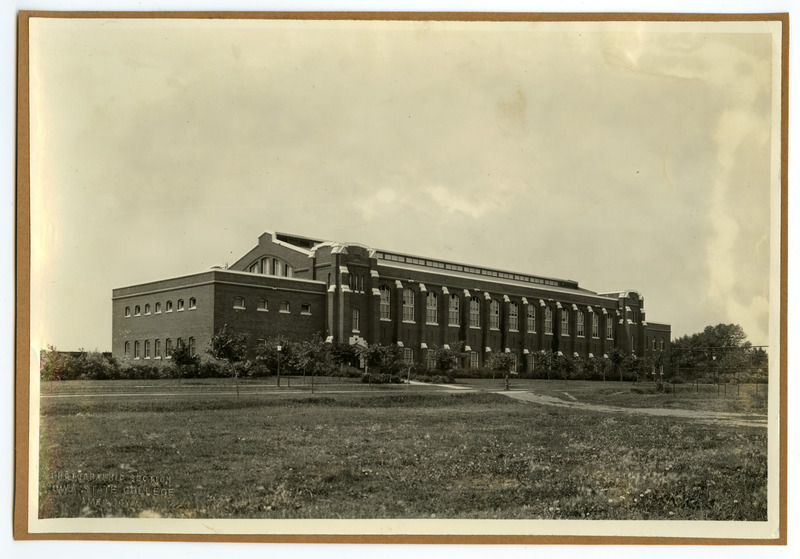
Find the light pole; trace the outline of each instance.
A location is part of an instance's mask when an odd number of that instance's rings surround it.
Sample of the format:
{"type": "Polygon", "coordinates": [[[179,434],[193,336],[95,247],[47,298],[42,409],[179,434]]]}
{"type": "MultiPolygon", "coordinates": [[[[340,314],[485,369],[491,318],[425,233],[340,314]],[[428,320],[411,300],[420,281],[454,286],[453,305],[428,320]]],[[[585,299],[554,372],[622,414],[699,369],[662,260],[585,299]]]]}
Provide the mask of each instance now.
{"type": "Polygon", "coordinates": [[[281,353],[282,347],[281,345],[277,345],[277,387],[280,388],[280,355],[281,353]]]}

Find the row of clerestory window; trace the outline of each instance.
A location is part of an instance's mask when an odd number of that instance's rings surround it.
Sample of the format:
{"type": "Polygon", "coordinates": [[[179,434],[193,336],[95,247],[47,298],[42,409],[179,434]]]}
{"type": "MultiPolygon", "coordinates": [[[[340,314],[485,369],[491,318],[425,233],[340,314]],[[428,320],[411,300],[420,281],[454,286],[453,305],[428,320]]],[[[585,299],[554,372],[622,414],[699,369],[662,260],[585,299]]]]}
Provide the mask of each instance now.
{"type": "MultiPolygon", "coordinates": [[[[247,304],[245,297],[241,296],[233,296],[233,308],[236,310],[246,310],[247,304]]],[[[270,308],[268,299],[262,298],[258,298],[256,305],[256,310],[262,312],[268,312],[270,308]]],[[[279,305],[279,313],[291,313],[291,305],[289,301],[282,301],[279,305]]],[[[311,305],[304,303],[300,305],[300,314],[305,315],[311,315],[311,305]]]]}
{"type": "MultiPolygon", "coordinates": [[[[132,306],[126,306],[124,309],[124,318],[132,317],[147,316],[153,314],[162,314],[162,302],[155,302],[153,306],[149,303],[145,303],[143,306],[139,304],[132,306]]],[[[164,312],[169,313],[176,309],[178,312],[186,310],[185,300],[181,298],[176,301],[175,308],[172,300],[167,300],[164,304],[164,312]]],[[[197,308],[197,301],[195,297],[188,298],[188,310],[194,310],[197,308]]]]}

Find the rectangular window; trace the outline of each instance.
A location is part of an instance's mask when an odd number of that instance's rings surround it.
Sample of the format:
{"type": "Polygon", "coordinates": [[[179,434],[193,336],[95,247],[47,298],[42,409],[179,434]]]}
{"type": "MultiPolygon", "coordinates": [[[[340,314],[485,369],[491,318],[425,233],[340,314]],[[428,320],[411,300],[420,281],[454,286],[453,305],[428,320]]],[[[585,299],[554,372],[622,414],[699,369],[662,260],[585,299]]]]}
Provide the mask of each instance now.
{"type": "Polygon", "coordinates": [[[379,290],[380,296],[379,311],[380,309],[380,320],[391,320],[391,293],[389,287],[385,286],[380,286],[379,290]]]}
{"type": "Polygon", "coordinates": [[[607,339],[611,340],[612,338],[613,340],[613,316],[610,314],[606,316],[606,331],[607,339]]]}
{"type": "Polygon", "coordinates": [[[470,319],[470,328],[480,328],[480,301],[474,296],[470,301],[469,313],[470,319]]]}
{"type": "Polygon", "coordinates": [[[518,303],[512,302],[509,306],[509,331],[519,331],[518,303]]]}
{"type": "Polygon", "coordinates": [[[552,309],[549,307],[545,307],[545,334],[553,334],[553,322],[552,309]]]}
{"type": "Polygon", "coordinates": [[[479,363],[479,356],[478,352],[472,351],[470,353],[470,368],[479,368],[480,364],[479,363]]]}
{"type": "Polygon", "coordinates": [[[165,354],[167,359],[171,359],[172,347],[172,343],[171,339],[167,338],[165,341],[165,354]]]}
{"type": "Polygon", "coordinates": [[[355,333],[360,331],[360,309],[352,309],[352,329],[355,333]]]}
{"type": "Polygon", "coordinates": [[[311,308],[309,304],[301,304],[301,314],[310,315],[311,313],[311,308]]]}
{"type": "Polygon", "coordinates": [[[438,324],[438,298],[437,294],[433,292],[429,292],[426,297],[426,323],[429,324],[434,325],[438,324]]]}
{"type": "Polygon", "coordinates": [[[577,311],[577,336],[581,337],[585,337],[585,322],[584,324],[585,317],[583,311],[577,311]]]}
{"type": "Polygon", "coordinates": [[[235,296],[233,302],[233,308],[236,309],[245,309],[245,301],[244,297],[239,296],[235,296]]]}
{"type": "Polygon", "coordinates": [[[569,311],[566,309],[561,309],[561,336],[569,336],[569,311]]]}
{"type": "Polygon", "coordinates": [[[162,340],[158,339],[154,341],[154,357],[157,359],[161,359],[162,355],[161,354],[161,341],[162,340]]]}
{"type": "Polygon", "coordinates": [[[414,308],[415,296],[414,292],[410,289],[407,288],[403,290],[403,322],[412,322],[415,320],[414,313],[414,308]]]}
{"type": "Polygon", "coordinates": [[[532,353],[527,355],[527,368],[529,373],[531,373],[535,371],[535,355],[532,353]]]}
{"type": "Polygon", "coordinates": [[[280,304],[280,311],[278,312],[285,313],[289,313],[290,311],[290,303],[286,301],[285,301],[280,304]]]}
{"type": "Polygon", "coordinates": [[[496,300],[492,300],[490,304],[490,311],[489,315],[490,321],[490,329],[499,329],[500,325],[500,303],[496,300]]]}
{"type": "Polygon", "coordinates": [[[134,345],[134,359],[139,359],[140,357],[140,342],[135,340],[134,345]]]}
{"type": "Polygon", "coordinates": [[[516,353],[511,353],[513,359],[512,364],[510,371],[510,373],[514,374],[518,373],[518,357],[516,353]]]}
{"type": "Polygon", "coordinates": [[[460,300],[458,296],[454,294],[451,294],[450,298],[448,314],[448,324],[451,326],[460,326],[460,300]]]}
{"type": "Polygon", "coordinates": [[[536,333],[536,310],[534,304],[529,304],[527,311],[527,331],[530,333],[536,333]]]}
{"type": "Polygon", "coordinates": [[[260,311],[264,312],[268,312],[268,301],[265,299],[260,299],[258,305],[257,310],[260,311]]]}
{"type": "Polygon", "coordinates": [[[599,338],[599,318],[597,314],[598,313],[592,313],[592,338],[599,338]]]}
{"type": "Polygon", "coordinates": [[[426,369],[432,370],[436,368],[435,350],[431,349],[426,349],[426,369]]]}
{"type": "Polygon", "coordinates": [[[414,355],[413,348],[403,348],[403,361],[406,366],[411,366],[414,362],[414,355]]]}
{"type": "Polygon", "coordinates": [[[189,345],[189,351],[191,356],[195,356],[196,352],[195,342],[195,338],[194,337],[190,337],[188,341],[189,345]]]}

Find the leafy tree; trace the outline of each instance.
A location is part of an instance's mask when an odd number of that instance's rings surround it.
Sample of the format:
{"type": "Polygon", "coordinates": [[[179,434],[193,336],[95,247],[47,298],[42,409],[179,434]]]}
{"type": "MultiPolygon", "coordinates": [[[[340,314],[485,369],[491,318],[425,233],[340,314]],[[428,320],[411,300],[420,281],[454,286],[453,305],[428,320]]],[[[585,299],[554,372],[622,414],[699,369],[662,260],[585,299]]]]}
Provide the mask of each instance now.
{"type": "Polygon", "coordinates": [[[352,366],[359,355],[355,346],[345,342],[336,342],[330,345],[329,353],[332,363],[341,369],[344,365],[352,366]]]}
{"type": "Polygon", "coordinates": [[[176,374],[180,384],[187,370],[193,369],[199,364],[199,357],[191,354],[191,349],[186,344],[180,344],[170,350],[169,356],[176,371],[176,374]]]}
{"type": "Polygon", "coordinates": [[[303,371],[304,377],[306,372],[310,372],[312,376],[312,388],[313,386],[313,376],[319,376],[328,374],[331,369],[331,351],[329,345],[324,342],[325,341],[318,337],[313,340],[304,341],[298,344],[297,351],[298,364],[303,371]]]}
{"type": "Polygon", "coordinates": [[[444,376],[450,376],[450,371],[458,367],[464,352],[463,353],[464,341],[459,341],[449,345],[449,347],[439,346],[432,348],[434,356],[435,369],[444,376]]]}
{"type": "Polygon", "coordinates": [[[736,324],[722,324],[708,326],[701,332],[680,337],[673,341],[671,345],[671,360],[674,366],[680,370],[689,371],[696,375],[713,375],[716,381],[742,371],[757,369],[752,363],[755,356],[760,359],[767,354],[760,348],[753,348],[741,326],[736,324]]]}
{"type": "Polygon", "coordinates": [[[510,353],[497,352],[491,353],[487,361],[487,366],[493,371],[503,374],[505,382],[505,387],[507,391],[509,387],[508,376],[510,371],[514,364],[514,356],[510,353]]]}
{"type": "Polygon", "coordinates": [[[391,375],[396,374],[402,369],[402,350],[396,345],[385,346],[378,344],[371,344],[357,349],[359,357],[363,360],[367,367],[377,368],[380,372],[391,375]]]}
{"type": "Polygon", "coordinates": [[[40,359],[40,376],[43,381],[70,380],[74,379],[75,369],[72,362],[72,356],[58,351],[54,346],[48,345],[48,349],[41,352],[40,359]]]}
{"type": "Polygon", "coordinates": [[[226,362],[229,366],[236,383],[237,397],[239,397],[239,383],[240,371],[248,367],[239,365],[245,360],[247,353],[247,334],[239,332],[228,328],[226,323],[215,335],[213,335],[207,352],[216,359],[226,362]]]}

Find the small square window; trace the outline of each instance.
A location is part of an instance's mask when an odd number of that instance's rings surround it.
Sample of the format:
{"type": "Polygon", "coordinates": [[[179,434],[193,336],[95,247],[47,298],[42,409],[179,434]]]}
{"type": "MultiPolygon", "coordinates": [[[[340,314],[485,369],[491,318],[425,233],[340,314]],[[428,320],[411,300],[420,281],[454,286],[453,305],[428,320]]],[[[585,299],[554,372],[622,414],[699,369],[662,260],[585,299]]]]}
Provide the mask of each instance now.
{"type": "Polygon", "coordinates": [[[268,312],[268,301],[265,299],[260,299],[258,305],[257,310],[260,311],[264,312],[268,312]]]}
{"type": "Polygon", "coordinates": [[[285,313],[289,313],[290,311],[290,303],[286,301],[285,301],[280,304],[280,311],[278,312],[285,313]]]}
{"type": "Polygon", "coordinates": [[[235,296],[237,297],[234,297],[233,306],[234,309],[245,309],[245,301],[244,297],[239,296],[235,296]]]}
{"type": "Polygon", "coordinates": [[[301,314],[305,314],[310,315],[311,313],[311,308],[309,304],[302,304],[301,307],[301,314]]]}

